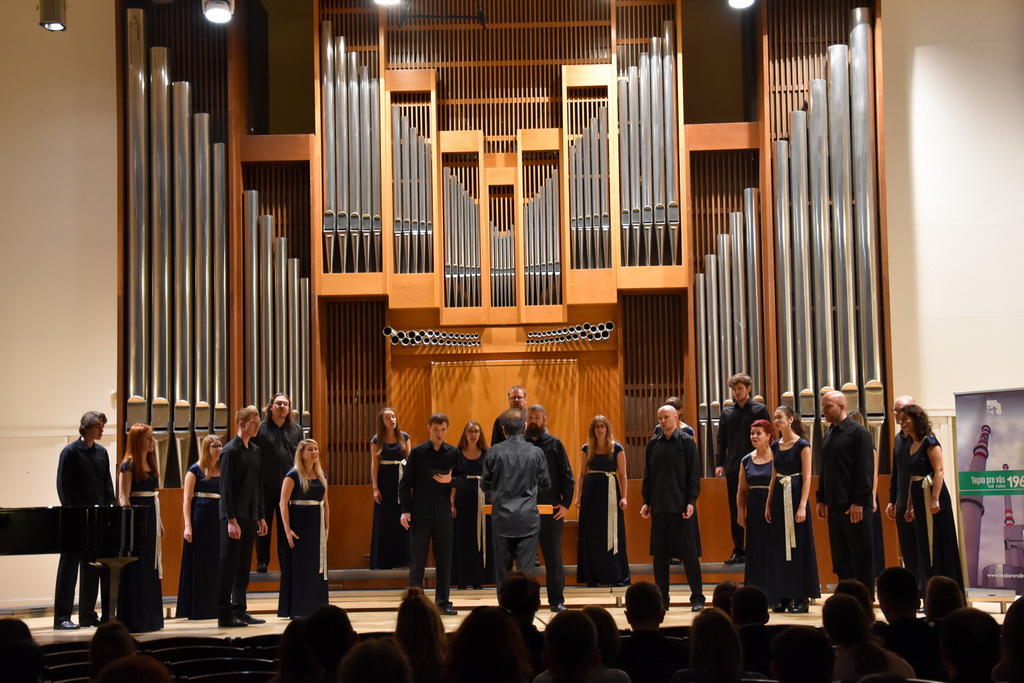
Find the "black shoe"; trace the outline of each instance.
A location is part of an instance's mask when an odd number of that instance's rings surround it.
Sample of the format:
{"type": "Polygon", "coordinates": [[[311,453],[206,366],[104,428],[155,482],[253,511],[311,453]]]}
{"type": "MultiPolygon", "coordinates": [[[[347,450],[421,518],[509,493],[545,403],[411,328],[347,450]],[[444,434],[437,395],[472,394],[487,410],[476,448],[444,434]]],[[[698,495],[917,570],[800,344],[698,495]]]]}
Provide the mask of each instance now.
{"type": "Polygon", "coordinates": [[[90,617],[80,617],[80,625],[84,627],[97,627],[104,623],[97,615],[94,615],[90,617]]]}
{"type": "Polygon", "coordinates": [[[237,619],[238,619],[249,625],[256,625],[265,624],[266,620],[254,617],[247,612],[243,611],[235,615],[237,619]]]}
{"type": "Polygon", "coordinates": [[[64,631],[69,630],[77,630],[81,627],[68,619],[66,619],[61,621],[57,622],[55,620],[53,628],[55,630],[60,630],[64,631]]]}
{"type": "Polygon", "coordinates": [[[218,627],[223,628],[229,628],[244,627],[248,626],[248,622],[241,619],[237,616],[233,615],[225,618],[223,617],[218,619],[218,627]]]}
{"type": "Polygon", "coordinates": [[[795,600],[788,610],[789,613],[798,614],[808,613],[809,609],[809,600],[805,598],[801,599],[795,600]]]}
{"type": "Polygon", "coordinates": [[[440,614],[446,616],[454,616],[458,615],[458,611],[453,608],[454,607],[448,606],[443,607],[439,607],[440,614]]]}
{"type": "Polygon", "coordinates": [[[745,562],[743,555],[735,551],[725,562],[726,565],[733,565],[745,562]]]}
{"type": "Polygon", "coordinates": [[[556,613],[563,612],[567,610],[566,606],[564,604],[560,603],[561,604],[553,605],[549,608],[551,612],[556,613]]]}
{"type": "Polygon", "coordinates": [[[695,602],[691,604],[691,612],[699,612],[705,609],[705,602],[695,602]]]}
{"type": "Polygon", "coordinates": [[[259,573],[267,573],[268,569],[268,567],[267,563],[260,563],[257,565],[256,572],[259,573]]]}
{"type": "Polygon", "coordinates": [[[788,611],[791,607],[791,600],[787,598],[780,600],[780,602],[772,606],[772,611],[775,613],[783,613],[788,611]]]}

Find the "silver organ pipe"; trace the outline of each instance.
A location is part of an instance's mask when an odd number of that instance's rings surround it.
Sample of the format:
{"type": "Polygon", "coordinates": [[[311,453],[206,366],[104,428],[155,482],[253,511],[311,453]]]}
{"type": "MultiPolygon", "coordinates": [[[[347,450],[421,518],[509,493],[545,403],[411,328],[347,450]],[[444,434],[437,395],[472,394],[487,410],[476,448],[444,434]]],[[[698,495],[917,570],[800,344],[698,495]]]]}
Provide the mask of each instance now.
{"type": "MultiPolygon", "coordinates": [[[[211,284],[212,212],[211,189],[211,155],[209,125],[209,114],[198,113],[193,116],[194,130],[194,208],[195,236],[194,287],[194,356],[195,364],[194,385],[195,389],[194,422],[197,440],[210,433],[212,418],[212,408],[210,391],[212,387],[212,338],[211,321],[213,293],[211,284]]],[[[188,464],[184,457],[180,463],[183,477],[188,464]]]]}
{"type": "Polygon", "coordinates": [[[749,255],[744,242],[745,236],[742,212],[731,212],[729,216],[729,236],[731,244],[733,266],[731,270],[733,302],[732,327],[734,366],[737,372],[749,372],[747,350],[749,342],[747,336],[747,322],[748,322],[746,285],[744,281],[744,275],[746,268],[746,259],[749,255]]]}
{"type": "Polygon", "coordinates": [[[161,471],[165,471],[167,439],[171,424],[170,381],[171,350],[168,340],[172,325],[170,305],[172,299],[170,263],[171,194],[170,103],[170,81],[167,48],[153,46],[150,50],[150,112],[152,147],[151,169],[152,215],[151,251],[152,277],[152,320],[150,352],[152,380],[151,390],[152,396],[151,424],[158,441],[158,458],[161,471]]]}
{"type": "Polygon", "coordinates": [[[792,341],[793,317],[791,283],[792,268],[790,247],[791,241],[790,208],[789,143],[780,139],[775,145],[775,175],[774,180],[775,198],[776,258],[776,308],[778,344],[780,403],[795,409],[794,392],[794,349],[792,341]]]}
{"type": "Polygon", "coordinates": [[[757,188],[747,188],[743,190],[744,225],[749,253],[746,263],[746,279],[748,310],[747,334],[750,341],[749,358],[749,374],[753,381],[753,392],[756,400],[764,390],[764,376],[762,362],[762,310],[760,296],[762,287],[760,214],[759,209],[759,192],[757,188]]]}
{"type": "Polygon", "coordinates": [[[820,397],[835,388],[834,352],[835,337],[832,309],[832,249],[828,178],[828,140],[827,81],[815,78],[811,83],[808,107],[808,157],[812,239],[812,279],[815,284],[814,295],[814,322],[816,358],[816,386],[820,397]]]}
{"type": "Polygon", "coordinates": [[[812,338],[812,304],[810,262],[811,242],[809,216],[807,138],[807,114],[802,111],[790,112],[790,186],[792,242],[792,269],[794,376],[797,406],[797,412],[805,423],[813,422],[816,412],[816,395],[813,389],[813,374],[814,352],[812,338]]]}
{"type": "Polygon", "coordinates": [[[260,285],[262,273],[261,264],[261,237],[258,194],[254,189],[243,192],[243,220],[246,238],[245,242],[246,254],[244,277],[246,316],[245,321],[246,336],[245,343],[245,357],[247,383],[245,395],[246,404],[260,406],[267,392],[260,362],[263,352],[263,338],[261,327],[261,308],[260,285]]]}

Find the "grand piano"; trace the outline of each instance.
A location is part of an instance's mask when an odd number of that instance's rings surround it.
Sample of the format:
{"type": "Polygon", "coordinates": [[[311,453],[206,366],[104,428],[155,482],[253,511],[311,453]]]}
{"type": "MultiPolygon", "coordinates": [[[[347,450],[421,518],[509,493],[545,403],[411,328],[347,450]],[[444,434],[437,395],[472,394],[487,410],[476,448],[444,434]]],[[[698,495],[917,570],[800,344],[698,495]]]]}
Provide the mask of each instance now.
{"type": "Polygon", "coordinates": [[[120,571],[124,565],[136,560],[150,541],[146,524],[149,508],[145,506],[56,506],[32,508],[0,508],[0,555],[23,555],[72,553],[110,568],[110,597],[112,609],[116,609],[120,571]]]}

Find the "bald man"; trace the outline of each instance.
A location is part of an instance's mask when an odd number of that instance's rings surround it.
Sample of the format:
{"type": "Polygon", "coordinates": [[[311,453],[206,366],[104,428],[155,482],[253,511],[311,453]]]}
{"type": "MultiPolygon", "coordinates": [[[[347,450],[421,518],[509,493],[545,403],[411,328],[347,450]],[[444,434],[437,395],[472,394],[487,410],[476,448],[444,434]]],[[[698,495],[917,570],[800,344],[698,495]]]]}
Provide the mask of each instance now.
{"type": "Polygon", "coordinates": [[[821,406],[823,416],[831,425],[824,438],[822,450],[822,466],[816,493],[818,518],[827,518],[834,571],[841,579],[857,579],[865,585],[872,596],[874,589],[873,528],[865,513],[872,510],[872,494],[874,471],[873,444],[868,430],[847,417],[846,397],[838,390],[823,395],[821,406]]]}
{"type": "MultiPolygon", "coordinates": [[[[907,431],[911,424],[903,425],[902,412],[908,406],[916,403],[912,396],[905,395],[896,398],[892,407],[892,414],[895,425],[899,427],[895,437],[889,491],[889,500],[885,512],[888,517],[895,520],[898,536],[899,545],[904,567],[919,575],[917,550],[913,523],[905,520],[909,490],[909,478],[905,471],[910,454],[910,445],[913,439],[907,431]]],[[[924,590],[922,584],[919,589],[924,590]]]]}

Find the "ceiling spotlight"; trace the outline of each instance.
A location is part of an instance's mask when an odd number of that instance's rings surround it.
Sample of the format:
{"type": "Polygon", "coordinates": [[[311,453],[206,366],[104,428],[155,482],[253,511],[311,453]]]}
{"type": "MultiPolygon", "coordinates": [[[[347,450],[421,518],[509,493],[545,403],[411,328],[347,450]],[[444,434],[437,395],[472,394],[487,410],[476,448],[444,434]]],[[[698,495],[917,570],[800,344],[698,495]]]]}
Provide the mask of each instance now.
{"type": "Polygon", "coordinates": [[[388,6],[394,6],[400,4],[401,0],[374,0],[377,5],[388,6]]]}
{"type": "Polygon", "coordinates": [[[730,6],[735,9],[744,9],[748,8],[753,5],[755,0],[728,0],[730,6]]]}
{"type": "Polygon", "coordinates": [[[39,25],[47,30],[57,32],[66,30],[66,0],[39,0],[39,25]]]}
{"type": "Polygon", "coordinates": [[[231,20],[234,10],[234,0],[202,0],[203,11],[207,19],[214,23],[226,23],[231,20]]]}

